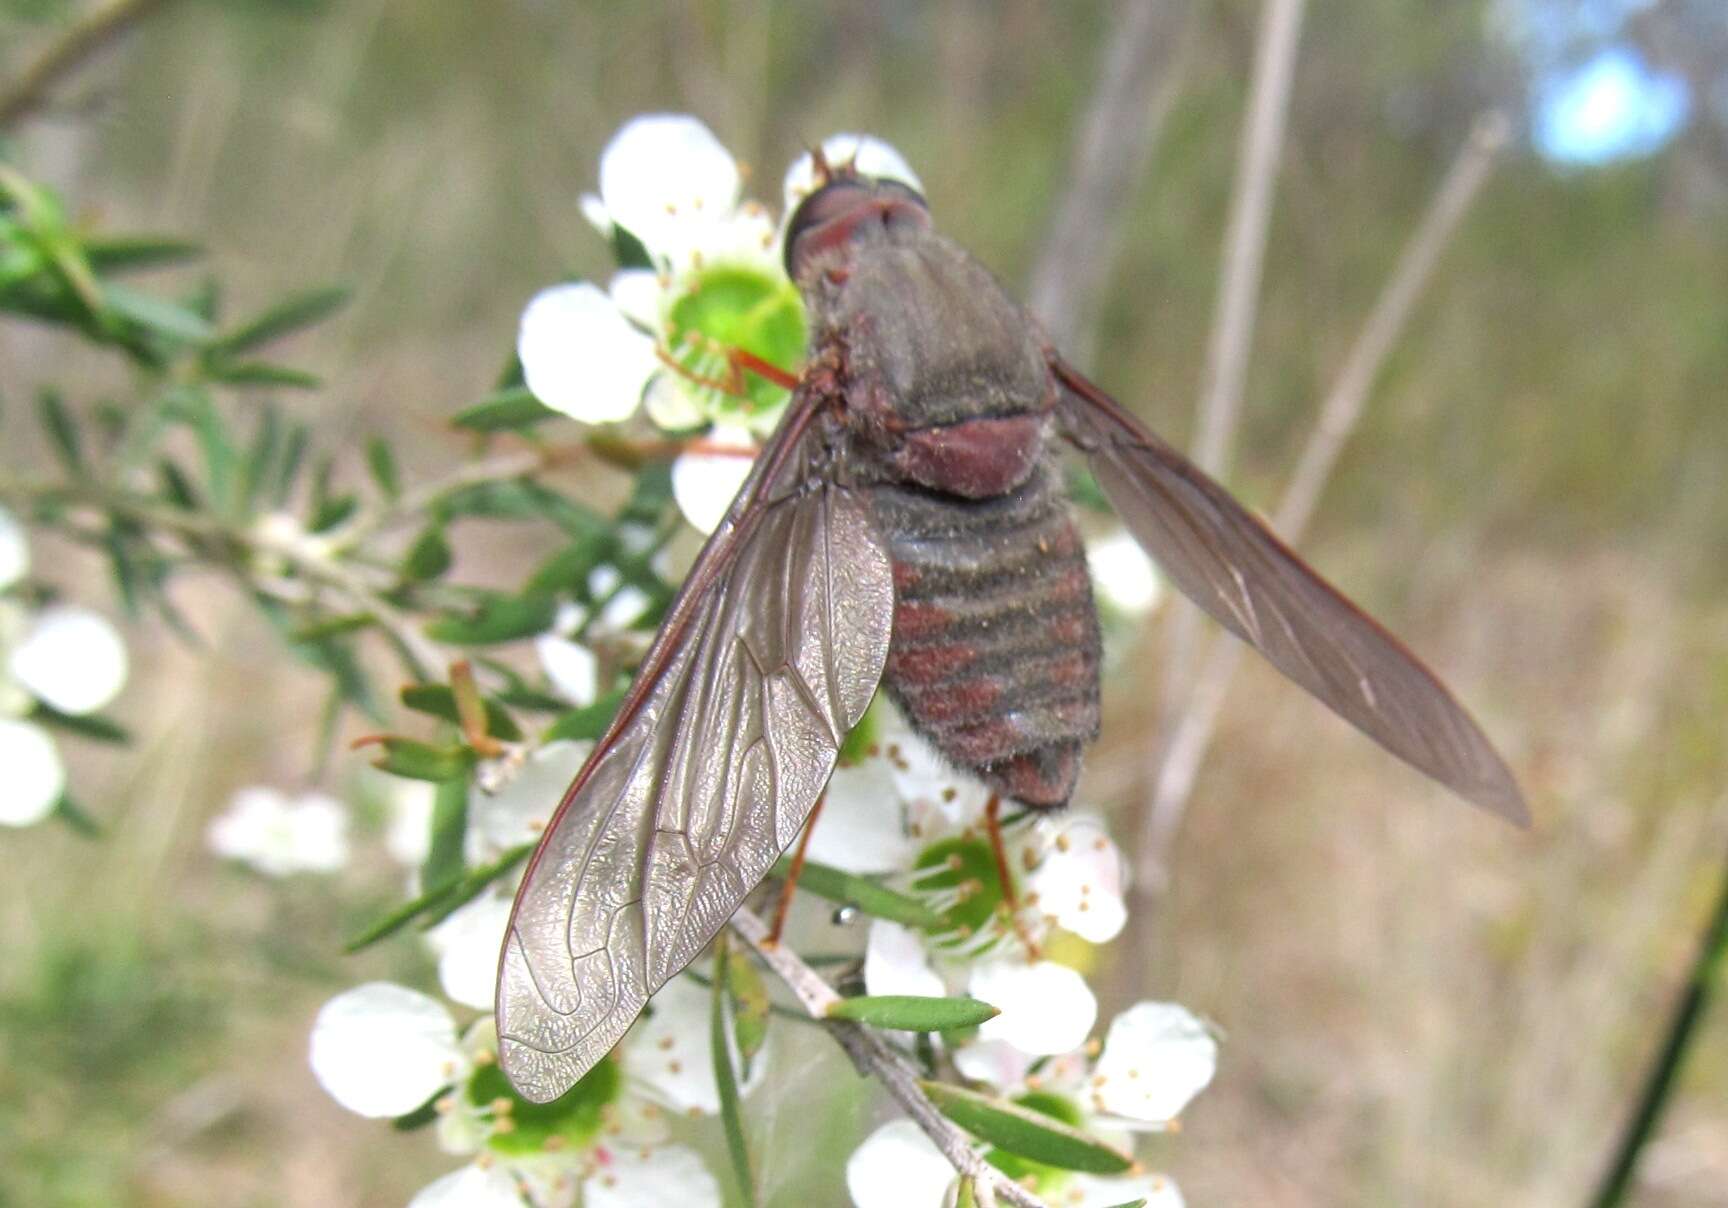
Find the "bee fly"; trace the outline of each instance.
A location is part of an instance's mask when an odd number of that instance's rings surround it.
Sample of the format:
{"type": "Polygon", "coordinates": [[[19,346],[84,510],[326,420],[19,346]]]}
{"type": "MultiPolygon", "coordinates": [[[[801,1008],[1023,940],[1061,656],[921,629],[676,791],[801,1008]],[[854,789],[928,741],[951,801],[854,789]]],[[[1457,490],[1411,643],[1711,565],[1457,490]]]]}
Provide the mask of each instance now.
{"type": "Polygon", "coordinates": [[[1283,673],[1385,748],[1467,800],[1520,824],[1527,815],[1518,787],[1486,737],[1436,678],[1390,634],[1331,587],[1223,489],[1067,363],[983,265],[934,229],[924,198],[903,184],[838,167],[794,211],[784,253],[811,320],[809,355],[784,417],[670,609],[620,710],[569,789],[528,865],[505,939],[496,999],[502,1069],[529,1100],[550,1101],[573,1085],[618,1042],[653,992],[697,955],[798,835],[825,786],[843,741],[881,686],[934,748],[1003,797],[1038,811],[1066,806],[1099,721],[1099,629],[1083,548],[1064,490],[1057,455],[1064,444],[1080,452],[1125,524],[1180,590],[1283,673]]]}

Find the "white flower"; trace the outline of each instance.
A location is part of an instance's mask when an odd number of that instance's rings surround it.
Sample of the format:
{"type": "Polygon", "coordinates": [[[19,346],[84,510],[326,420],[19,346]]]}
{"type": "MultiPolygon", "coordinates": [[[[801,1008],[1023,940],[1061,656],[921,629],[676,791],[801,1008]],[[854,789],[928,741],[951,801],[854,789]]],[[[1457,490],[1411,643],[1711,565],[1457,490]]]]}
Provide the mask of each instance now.
{"type": "Polygon", "coordinates": [[[1024,884],[1030,901],[1056,924],[1090,942],[1103,944],[1118,935],[1126,924],[1125,861],[1098,818],[1081,814],[1066,814],[1058,817],[1037,819],[1021,847],[1023,863],[1033,867],[1024,884]]]}
{"type": "Polygon", "coordinates": [[[492,1008],[500,953],[512,905],[508,898],[486,891],[453,912],[427,933],[426,940],[438,958],[438,973],[441,986],[447,996],[463,1005],[485,1010],[492,1008]]]}
{"type": "MultiPolygon", "coordinates": [[[[636,1024],[620,1051],[626,1077],[654,1100],[680,1113],[716,1114],[719,1110],[719,1093],[709,1041],[712,993],[687,978],[676,977],[654,994],[649,1011],[636,1024]]],[[[747,1094],[761,1082],[767,1063],[760,1052],[739,1084],[740,1091],[747,1094]]],[[[734,1051],[733,1068],[738,1071],[743,1065],[734,1051]]]]}
{"type": "Polygon", "coordinates": [[[497,1166],[484,1167],[472,1164],[436,1180],[419,1191],[409,1202],[408,1208],[523,1208],[524,1201],[513,1178],[497,1166]]]}
{"type": "Polygon", "coordinates": [[[7,509],[0,507],[0,591],[5,591],[25,577],[29,571],[30,559],[25,529],[7,509]]]}
{"type": "Polygon", "coordinates": [[[680,1208],[720,1208],[722,1198],[719,1183],[697,1153],[682,1146],[671,1145],[645,1149],[618,1148],[605,1150],[598,1172],[583,1182],[583,1208],[642,1208],[649,1205],[676,1205],[680,1208]]]}
{"type": "Polygon", "coordinates": [[[1016,955],[984,959],[973,967],[968,986],[969,995],[997,1007],[1001,1013],[980,1026],[979,1037],[988,1040],[1002,1040],[1030,1055],[1055,1055],[1075,1048],[1084,1042],[1097,1018],[1097,1000],[1079,972],[1049,960],[1028,961],[1016,955]]]}
{"type": "Polygon", "coordinates": [[[109,703],[123,686],[127,671],[127,655],[121,636],[105,618],[89,610],[68,604],[49,607],[32,619],[21,640],[9,653],[9,674],[37,698],[64,714],[89,714],[109,703]]]}
{"type": "Polygon", "coordinates": [[[419,868],[430,854],[431,828],[435,806],[436,787],[430,782],[376,773],[384,782],[382,793],[387,820],[384,841],[387,852],[398,862],[410,868],[419,868]]]}
{"type": "Polygon", "coordinates": [[[51,814],[64,792],[66,779],[65,769],[53,738],[41,727],[31,723],[0,717],[0,767],[5,770],[0,782],[0,824],[17,827],[32,825],[51,814]]]}
{"type": "MultiPolygon", "coordinates": [[[[729,452],[685,451],[675,460],[671,473],[674,498],[690,524],[703,534],[711,534],[724,518],[752,468],[753,458],[729,452]]],[[[754,438],[746,428],[717,425],[705,439],[716,447],[747,449],[754,448],[754,438]]]]}
{"type": "Polygon", "coordinates": [[[543,670],[555,691],[570,704],[580,707],[594,703],[598,694],[598,660],[592,649],[556,632],[538,635],[535,641],[535,650],[543,670]]]}
{"type": "Polygon", "coordinates": [[[910,929],[883,919],[871,921],[867,942],[863,972],[867,993],[874,995],[907,995],[937,997],[946,996],[947,990],[943,978],[932,969],[922,937],[910,929]]]}
{"type": "Polygon", "coordinates": [[[651,375],[660,367],[653,339],[632,325],[608,296],[589,282],[553,286],[536,294],[523,313],[518,338],[518,352],[527,386],[544,405],[588,423],[619,422],[635,412],[651,375]]]}
{"type": "Polygon", "coordinates": [[[314,1075],[327,1092],[348,1110],[370,1117],[396,1117],[417,1109],[441,1089],[468,1074],[469,1063],[458,1044],[454,1022],[444,1006],[428,996],[392,983],[372,982],[350,989],[327,1002],[318,1014],[311,1036],[310,1061],[314,1075]]]}
{"type": "Polygon", "coordinates": [[[534,750],[514,777],[496,795],[475,794],[471,801],[473,830],[498,852],[539,838],[576,774],[586,759],[592,744],[585,742],[564,741],[551,743],[534,750]]]}
{"type": "Polygon", "coordinates": [[[1100,600],[1128,618],[1143,616],[1157,607],[1162,595],[1161,581],[1153,561],[1133,536],[1124,529],[1118,529],[1110,535],[1087,545],[1087,557],[1095,589],[1100,600]]]}
{"type": "Polygon", "coordinates": [[[265,875],[282,876],[300,872],[330,873],[338,870],[348,861],[347,816],[339,802],[325,795],[312,792],[293,799],[275,789],[259,786],[236,792],[228,810],[211,822],[206,835],[210,846],[218,855],[244,862],[265,875]]]}
{"type": "MultiPolygon", "coordinates": [[[[864,176],[897,180],[922,193],[922,184],[905,159],[888,143],[869,135],[841,133],[828,136],[821,145],[824,158],[833,169],[852,164],[864,176]]],[[[783,184],[785,210],[789,216],[800,201],[814,191],[816,183],[812,156],[807,152],[796,159],[787,172],[783,184]]]]}
{"type": "Polygon", "coordinates": [[[1091,1089],[1091,1108],[1122,1127],[1164,1127],[1211,1081],[1217,1068],[1218,1042],[1199,1019],[1176,1003],[1144,1001],[1119,1014],[1112,1022],[1101,1055],[1094,1068],[1091,1089]]]}
{"type": "Polygon", "coordinates": [[[851,1154],[846,1167],[847,1188],[855,1208],[939,1208],[956,1178],[955,1169],[913,1121],[899,1118],[879,1127],[851,1154]]]}
{"type": "Polygon", "coordinates": [[[600,165],[600,200],[609,221],[623,227],[666,262],[675,262],[701,248],[706,228],[726,223],[738,207],[742,177],[736,161],[702,121],[679,114],[640,115],[624,125],[603,150],[600,165]]]}
{"type": "Polygon", "coordinates": [[[919,847],[906,832],[901,819],[905,811],[890,764],[883,758],[867,758],[854,765],[837,767],[827,785],[825,802],[810,837],[807,853],[810,859],[855,873],[885,873],[909,868],[919,847]]]}

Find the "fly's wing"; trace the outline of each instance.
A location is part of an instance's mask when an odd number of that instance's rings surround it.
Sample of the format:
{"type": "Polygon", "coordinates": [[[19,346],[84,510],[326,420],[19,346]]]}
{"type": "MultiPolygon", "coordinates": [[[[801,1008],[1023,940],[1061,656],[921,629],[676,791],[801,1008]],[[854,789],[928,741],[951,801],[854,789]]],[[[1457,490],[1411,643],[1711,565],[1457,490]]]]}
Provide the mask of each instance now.
{"type": "Polygon", "coordinates": [[[828,779],[843,739],[864,714],[883,672],[892,624],[892,579],[886,552],[861,499],[821,469],[814,401],[800,395],[694,568],[649,651],[618,716],[568,790],[525,873],[501,954],[496,1007],[501,1067],[524,1097],[542,1103],[563,1094],[615,1046],[653,992],[699,953],[798,833],[828,779]]]}
{"type": "Polygon", "coordinates": [[[1472,802],[1522,826],[1528,814],[1517,784],[1485,735],[1436,677],[1401,643],[1325,581],[1219,485],[1064,362],[1051,361],[1063,390],[1059,418],[1067,438],[1084,452],[1101,487],[1129,529],[1183,593],[1282,672],[1384,748],[1472,802]]]}

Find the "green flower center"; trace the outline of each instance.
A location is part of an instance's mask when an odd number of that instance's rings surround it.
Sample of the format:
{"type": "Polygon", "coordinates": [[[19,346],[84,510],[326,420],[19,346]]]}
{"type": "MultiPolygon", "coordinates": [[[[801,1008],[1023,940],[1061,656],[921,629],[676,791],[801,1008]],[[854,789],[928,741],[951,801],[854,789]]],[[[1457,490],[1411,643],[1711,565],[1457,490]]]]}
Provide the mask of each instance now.
{"type": "Polygon", "coordinates": [[[519,1096],[495,1063],[480,1068],[470,1080],[467,1091],[470,1102],[481,1108],[496,1104],[498,1128],[486,1143],[492,1151],[509,1156],[535,1155],[551,1150],[579,1151],[590,1146],[598,1137],[622,1088],[622,1076],[618,1061],[609,1058],[600,1062],[567,1093],[552,1102],[537,1105],[519,1096]]]}
{"type": "Polygon", "coordinates": [[[967,947],[996,920],[1006,900],[993,852],[987,840],[980,837],[957,837],[939,841],[922,850],[914,864],[913,890],[930,897],[933,906],[947,916],[955,925],[954,933],[934,939],[939,946],[950,948],[967,947]]]}
{"type": "Polygon", "coordinates": [[[682,383],[707,416],[722,422],[762,424],[782,410],[789,396],[786,390],[754,373],[744,372],[735,383],[727,350],[740,349],[790,373],[795,370],[806,349],[806,320],[797,289],[784,276],[748,266],[720,264],[695,271],[680,282],[682,288],[665,313],[670,354],[682,371],[682,383]],[[723,387],[735,384],[740,388],[739,394],[723,387]]]}

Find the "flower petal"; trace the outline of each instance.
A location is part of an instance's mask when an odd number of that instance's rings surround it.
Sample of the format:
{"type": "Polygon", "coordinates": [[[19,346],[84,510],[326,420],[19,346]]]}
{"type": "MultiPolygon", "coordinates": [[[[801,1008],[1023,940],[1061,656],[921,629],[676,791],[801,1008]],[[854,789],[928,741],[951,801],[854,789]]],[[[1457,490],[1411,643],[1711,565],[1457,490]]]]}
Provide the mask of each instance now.
{"type": "Polygon", "coordinates": [[[324,794],[310,793],[292,801],[279,791],[260,785],[237,791],[228,810],[211,822],[206,835],[210,847],[219,855],[244,862],[268,876],[283,876],[301,872],[335,872],[348,861],[347,816],[340,803],[324,794]]]}
{"type": "Polygon", "coordinates": [[[1118,1015],[1110,1026],[1102,1053],[1095,1067],[1091,1094],[1093,1109],[1119,1119],[1124,1125],[1140,1124],[1161,1125],[1176,1117],[1198,1092],[1209,1084],[1217,1069],[1218,1043],[1202,1021],[1176,1003],[1145,1001],[1118,1015]]]}
{"type": "Polygon", "coordinates": [[[659,366],[653,339],[635,328],[606,294],[588,282],[549,287],[531,299],[521,318],[517,346],[527,387],[543,404],[587,423],[619,422],[636,411],[649,378],[659,366]]]}
{"type": "Polygon", "coordinates": [[[727,218],[737,206],[742,180],[736,161],[705,124],[692,116],[679,114],[652,114],[636,117],[623,126],[603,151],[600,164],[600,193],[610,219],[636,236],[653,256],[681,261],[689,245],[689,232],[704,223],[727,218]]]}
{"type": "Polygon", "coordinates": [[[659,427],[668,431],[683,432],[701,427],[707,420],[707,415],[686,379],[675,373],[665,372],[651,378],[644,397],[644,407],[650,419],[659,427]]]}
{"type": "Polygon", "coordinates": [[[1145,1208],[1184,1208],[1184,1200],[1175,1182],[1166,1176],[1149,1172],[1144,1174],[1108,1177],[1101,1177],[1082,1174],[1072,1175],[1063,1188],[1051,1202],[1053,1208],[1113,1208],[1118,1205],[1139,1200],[1145,1200],[1145,1208]]]}
{"type": "Polygon", "coordinates": [[[555,742],[535,750],[515,777],[495,795],[474,797],[474,825],[479,834],[498,849],[505,849],[537,838],[545,827],[571,781],[587,757],[591,744],[584,742],[555,742]]]}
{"type": "Polygon", "coordinates": [[[638,1150],[605,1149],[600,1171],[585,1181],[583,1187],[583,1208],[640,1208],[645,1205],[676,1205],[680,1208],[720,1208],[722,1201],[719,1183],[695,1150],[675,1145],[638,1150]]]}
{"type": "Polygon", "coordinates": [[[387,820],[384,842],[387,851],[396,861],[410,868],[419,868],[429,854],[431,843],[431,827],[436,789],[431,782],[378,774],[387,781],[382,791],[387,820]]]}
{"type": "Polygon", "coordinates": [[[980,824],[991,793],[978,778],[958,771],[924,739],[910,730],[895,713],[885,711],[881,745],[891,769],[896,789],[907,809],[907,828],[913,837],[926,841],[958,833],[980,824]]]}
{"type": "Polygon", "coordinates": [[[35,824],[51,813],[65,789],[65,769],[52,736],[41,727],[27,722],[0,718],[0,767],[5,769],[0,785],[0,825],[20,827],[35,824]]]}
{"type": "Polygon", "coordinates": [[[955,1068],[969,1080],[986,1083],[1002,1091],[1013,1092],[1023,1088],[1035,1058],[1003,1040],[978,1040],[964,1045],[954,1053],[955,1068]]]}
{"type": "Polygon", "coordinates": [[[446,995],[457,1003],[483,1010],[492,1009],[501,947],[511,909],[511,901],[493,893],[485,893],[462,906],[426,934],[427,941],[439,958],[438,969],[440,984],[446,995]]]}
{"type": "Polygon", "coordinates": [[[997,1007],[1002,1013],[979,1027],[979,1037],[985,1040],[1002,1040],[1031,1055],[1057,1055],[1081,1046],[1096,1021],[1097,1003],[1092,992],[1079,972],[1047,960],[1032,962],[1006,957],[981,961],[971,970],[969,994],[997,1007]]]}
{"type": "MultiPolygon", "coordinates": [[[[754,464],[754,458],[727,453],[684,452],[674,462],[671,472],[673,494],[687,520],[700,532],[710,535],[723,520],[754,464]]],[[[747,430],[716,426],[706,439],[719,447],[753,448],[756,442],[747,430]]]]}
{"type": "Polygon", "coordinates": [[[0,506],[0,592],[14,585],[28,573],[30,561],[26,530],[9,510],[0,506]]]}
{"type": "Polygon", "coordinates": [[[597,695],[598,659],[590,648],[553,633],[546,633],[535,638],[535,650],[548,679],[559,695],[574,705],[585,706],[593,703],[597,695]]]}
{"type": "MultiPolygon", "coordinates": [[[[710,992],[686,978],[675,978],[656,992],[650,1003],[651,1013],[638,1022],[621,1049],[624,1073],[658,1102],[681,1112],[713,1115],[719,1111],[719,1097],[709,1040],[712,1002],[710,992]]],[[[747,1093],[760,1083],[767,1064],[765,1051],[752,1062],[748,1077],[740,1081],[740,1092],[747,1093]]],[[[740,1065],[734,1053],[734,1069],[740,1065]]]]}
{"type": "Polygon", "coordinates": [[[1127,916],[1124,892],[1125,861],[1098,818],[1085,815],[1071,815],[1059,820],[1038,822],[1032,833],[1030,855],[1038,861],[1027,880],[1027,887],[1036,898],[1037,909],[1053,918],[1057,924],[1092,943],[1104,943],[1121,933],[1127,916]]]}
{"type": "Polygon", "coordinates": [[[524,1202],[513,1179],[503,1170],[495,1166],[470,1165],[439,1178],[419,1191],[409,1202],[408,1208],[523,1208],[524,1202]]]}
{"type": "Polygon", "coordinates": [[[1127,530],[1120,529],[1109,536],[1087,545],[1087,558],[1094,585],[1099,598],[1122,613],[1135,618],[1156,608],[1162,594],[1162,587],[1154,562],[1127,530]]]}
{"type": "Polygon", "coordinates": [[[444,1006],[427,995],[393,983],[377,982],[360,985],[329,1000],[318,1013],[311,1035],[310,1062],[316,1079],[335,1100],[351,1111],[370,1117],[395,1117],[414,1110],[463,1074],[467,1066],[458,1046],[454,1022],[444,1006]]]}
{"type": "Polygon", "coordinates": [[[918,848],[905,832],[902,811],[891,768],[884,758],[867,758],[856,765],[837,767],[829,782],[822,811],[811,834],[808,849],[809,858],[855,873],[880,873],[909,868],[918,848]]]}
{"type": "MultiPolygon", "coordinates": [[[[906,160],[893,146],[873,136],[853,133],[842,133],[828,136],[821,145],[825,160],[835,168],[854,162],[858,171],[866,176],[897,180],[921,192],[923,186],[906,160]]],[[[793,162],[784,179],[785,214],[790,215],[800,201],[814,190],[816,183],[812,156],[806,152],[793,162]]]]}
{"type": "Polygon", "coordinates": [[[48,608],[37,615],[20,644],[10,653],[11,674],[39,699],[65,714],[86,714],[101,708],[115,697],[125,682],[128,662],[125,646],[117,630],[103,616],[82,607],[65,605],[48,608]]]}
{"type": "Polygon", "coordinates": [[[647,269],[626,269],[614,274],[608,286],[608,294],[621,313],[632,322],[648,331],[658,331],[661,326],[660,308],[664,292],[657,273],[647,269]]]}
{"type": "Polygon", "coordinates": [[[847,1187],[855,1208],[938,1208],[957,1177],[954,1169],[923,1131],[909,1119],[896,1119],[876,1129],[853,1152],[846,1165],[847,1187]]]}
{"type": "Polygon", "coordinates": [[[874,995],[907,995],[937,997],[945,996],[948,990],[942,979],[931,967],[923,940],[916,931],[879,918],[871,921],[867,942],[863,972],[867,993],[874,995]]]}

